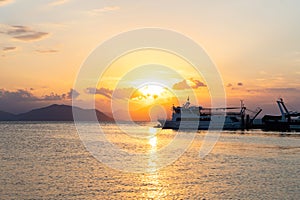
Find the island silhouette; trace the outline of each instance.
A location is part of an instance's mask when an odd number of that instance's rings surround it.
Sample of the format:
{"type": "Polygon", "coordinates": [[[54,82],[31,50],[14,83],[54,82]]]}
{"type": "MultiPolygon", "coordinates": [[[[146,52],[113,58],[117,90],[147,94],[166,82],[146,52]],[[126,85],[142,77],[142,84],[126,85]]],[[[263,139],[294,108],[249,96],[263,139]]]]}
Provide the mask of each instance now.
{"type": "Polygon", "coordinates": [[[100,111],[96,109],[84,109],[77,107],[73,107],[68,105],[64,105],[52,104],[52,105],[45,107],[40,108],[31,110],[31,111],[19,114],[14,114],[2,111],[0,111],[0,121],[74,121],[73,112],[73,108],[76,113],[77,117],[76,120],[83,121],[97,121],[110,122],[114,121],[113,119],[100,111]],[[96,120],[95,118],[95,113],[97,118],[96,120]]]}

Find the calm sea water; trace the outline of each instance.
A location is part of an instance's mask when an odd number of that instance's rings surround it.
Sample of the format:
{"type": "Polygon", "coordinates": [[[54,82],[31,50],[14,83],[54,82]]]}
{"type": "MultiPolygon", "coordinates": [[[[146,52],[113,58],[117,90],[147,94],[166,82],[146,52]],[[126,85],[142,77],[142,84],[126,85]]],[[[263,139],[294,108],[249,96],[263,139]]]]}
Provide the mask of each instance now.
{"type": "MultiPolygon", "coordinates": [[[[0,199],[300,199],[300,139],[299,134],[283,135],[276,133],[264,133],[259,131],[247,132],[223,132],[218,142],[210,153],[204,158],[199,158],[199,150],[203,142],[206,131],[198,132],[192,144],[182,156],[170,165],[156,171],[147,173],[132,173],[115,170],[98,161],[86,150],[77,133],[74,123],[51,123],[1,122],[0,130],[0,199]]],[[[117,126],[112,124],[103,124],[108,139],[117,146],[127,150],[143,153],[155,148],[159,149],[171,142],[177,132],[170,130],[162,130],[155,135],[155,140],[151,139],[134,140],[135,142],[128,140],[117,126]]],[[[140,124],[145,127],[154,125],[152,124],[140,124]]],[[[92,124],[87,125],[93,128],[98,127],[92,124]]]]}

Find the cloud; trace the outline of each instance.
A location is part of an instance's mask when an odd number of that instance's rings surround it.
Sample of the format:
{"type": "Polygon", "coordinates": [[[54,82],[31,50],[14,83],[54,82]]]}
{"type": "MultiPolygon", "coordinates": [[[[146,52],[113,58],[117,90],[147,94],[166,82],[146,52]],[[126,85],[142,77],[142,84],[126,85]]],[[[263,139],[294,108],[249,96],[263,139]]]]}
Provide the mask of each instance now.
{"type": "Polygon", "coordinates": [[[44,101],[52,101],[63,100],[65,96],[64,94],[62,95],[60,95],[52,93],[49,95],[42,96],[44,97],[39,100],[44,101]]]}
{"type": "Polygon", "coordinates": [[[22,89],[21,89],[14,91],[9,91],[4,89],[0,89],[0,110],[14,113],[18,113],[27,111],[33,108],[40,107],[43,105],[46,105],[46,102],[39,101],[39,98],[34,95],[29,91],[22,89]]]}
{"type": "Polygon", "coordinates": [[[12,37],[18,40],[25,41],[32,41],[39,40],[43,38],[48,35],[49,35],[49,33],[43,32],[34,32],[29,34],[23,35],[12,37]]]}
{"type": "Polygon", "coordinates": [[[0,7],[2,6],[6,6],[5,5],[15,2],[12,0],[0,0],[0,7]]]}
{"type": "Polygon", "coordinates": [[[27,33],[32,31],[29,27],[18,25],[13,25],[15,26],[10,26],[6,33],[9,35],[15,35],[27,33]]]}
{"type": "Polygon", "coordinates": [[[40,40],[44,38],[50,34],[46,32],[44,32],[36,31],[29,27],[20,25],[11,26],[7,25],[1,25],[1,28],[0,33],[2,33],[8,35],[17,40],[24,41],[31,41],[40,40]]]}
{"type": "Polygon", "coordinates": [[[22,89],[19,89],[15,91],[11,91],[3,89],[0,89],[0,99],[3,100],[9,100],[13,99],[19,101],[43,101],[62,100],[69,100],[73,98],[77,98],[80,94],[75,90],[74,89],[70,89],[70,90],[68,93],[59,95],[60,94],[53,93],[53,92],[48,95],[45,95],[41,97],[38,97],[32,94],[33,88],[30,88],[30,91],[22,89]]]}
{"type": "Polygon", "coordinates": [[[141,94],[136,88],[130,87],[128,88],[119,88],[114,91],[113,96],[114,98],[121,99],[130,99],[135,98],[141,95],[141,94]]]}
{"type": "Polygon", "coordinates": [[[111,98],[112,97],[112,93],[113,91],[109,89],[105,88],[102,88],[104,87],[97,89],[98,88],[93,88],[89,87],[91,88],[86,88],[86,93],[91,94],[97,94],[102,95],[108,98],[111,98]]]}
{"type": "MultiPolygon", "coordinates": [[[[228,83],[226,87],[231,88],[234,90],[239,89],[239,88],[234,87],[235,84],[231,83],[228,83]]],[[[236,83],[236,86],[241,87],[245,84],[241,83],[243,82],[240,82],[236,83]]]]}
{"type": "Polygon", "coordinates": [[[110,99],[112,98],[121,99],[125,99],[142,98],[146,98],[140,91],[135,88],[131,87],[127,88],[118,88],[114,90],[113,90],[106,88],[98,88],[100,89],[90,87],[86,89],[86,93],[91,94],[95,94],[102,95],[110,99]]]}
{"type": "Polygon", "coordinates": [[[275,93],[281,92],[279,93],[294,92],[299,92],[299,89],[295,88],[266,88],[265,91],[275,93]]]}
{"type": "Polygon", "coordinates": [[[108,6],[98,9],[94,9],[90,11],[89,10],[89,14],[94,15],[96,15],[100,13],[109,12],[116,11],[120,9],[120,7],[118,6],[108,6]]]}
{"type": "Polygon", "coordinates": [[[271,94],[275,94],[277,95],[285,93],[285,94],[289,93],[294,94],[298,94],[300,91],[300,89],[291,87],[287,87],[283,88],[279,87],[274,87],[272,88],[266,88],[252,89],[248,89],[247,92],[252,93],[256,93],[271,94]]]}
{"type": "Polygon", "coordinates": [[[206,87],[206,85],[202,82],[198,80],[192,78],[188,80],[188,81],[192,82],[191,86],[194,90],[195,89],[202,87],[206,87]]]}
{"type": "Polygon", "coordinates": [[[175,90],[179,90],[192,89],[197,89],[201,87],[206,87],[206,85],[202,82],[199,80],[195,80],[197,79],[189,78],[191,79],[181,81],[181,82],[176,83],[171,87],[175,90]]]}
{"type": "MultiPolygon", "coordinates": [[[[143,94],[143,93],[138,90],[135,90],[132,94],[131,96],[130,94],[130,99],[134,99],[134,100],[138,99],[139,100],[143,99],[147,99],[147,98],[152,96],[148,94],[147,96],[143,94]]],[[[153,100],[154,99],[158,98],[158,95],[152,95],[153,100]]]]}
{"type": "Polygon", "coordinates": [[[2,89],[0,91],[0,102],[3,101],[12,101],[10,100],[17,101],[36,101],[40,99],[36,97],[32,94],[32,93],[28,91],[23,89],[19,89],[16,91],[9,91],[2,89]]]}
{"type": "Polygon", "coordinates": [[[80,93],[73,89],[70,89],[70,90],[67,94],[66,98],[69,99],[73,99],[71,98],[76,99],[80,94],[80,93]]]}
{"type": "Polygon", "coordinates": [[[0,110],[17,113],[30,110],[30,109],[49,105],[49,103],[64,103],[69,102],[72,98],[76,98],[80,95],[79,94],[76,90],[72,89],[71,88],[69,92],[62,94],[50,93],[50,94],[39,97],[35,95],[32,93],[33,89],[32,88],[28,89],[30,90],[20,89],[13,91],[11,91],[3,89],[0,89],[0,110]]]}
{"type": "Polygon", "coordinates": [[[71,90],[67,93],[61,94],[62,95],[51,93],[50,95],[46,95],[39,99],[39,100],[44,101],[49,101],[66,100],[71,100],[72,98],[75,99],[80,95],[80,93],[73,89],[69,89],[71,90]]]}
{"type": "Polygon", "coordinates": [[[34,51],[37,51],[35,52],[42,53],[56,53],[60,51],[53,49],[47,49],[41,50],[43,49],[38,49],[34,51]]]}
{"type": "Polygon", "coordinates": [[[183,80],[183,81],[176,83],[172,86],[172,89],[179,90],[189,89],[192,88],[188,85],[186,80],[183,80]]]}
{"type": "Polygon", "coordinates": [[[16,47],[10,46],[12,47],[5,47],[1,50],[6,51],[12,51],[17,49],[17,47],[16,47]]]}
{"type": "Polygon", "coordinates": [[[49,4],[47,5],[52,6],[57,6],[65,4],[69,2],[69,0],[55,0],[53,1],[49,4]]]}

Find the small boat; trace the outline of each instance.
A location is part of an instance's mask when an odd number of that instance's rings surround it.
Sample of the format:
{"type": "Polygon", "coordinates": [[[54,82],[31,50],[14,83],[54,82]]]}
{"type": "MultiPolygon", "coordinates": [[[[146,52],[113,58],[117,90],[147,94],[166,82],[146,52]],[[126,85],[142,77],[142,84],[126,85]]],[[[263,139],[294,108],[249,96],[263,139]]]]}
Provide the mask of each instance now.
{"type": "Polygon", "coordinates": [[[280,98],[280,99],[276,101],[278,106],[281,113],[281,115],[265,115],[262,119],[263,126],[264,128],[263,129],[267,131],[300,131],[300,113],[298,112],[288,111],[288,110],[282,98],[280,98]]]}
{"type": "Polygon", "coordinates": [[[158,119],[160,124],[163,129],[193,129],[204,130],[213,129],[234,130],[238,130],[242,129],[249,128],[255,117],[261,112],[261,108],[251,120],[249,116],[245,114],[246,108],[241,101],[241,107],[212,108],[205,108],[201,106],[191,106],[188,98],[186,102],[183,106],[179,106],[175,107],[173,104],[172,111],[172,119],[168,120],[164,119],[158,119]],[[244,120],[246,115],[246,121],[244,120]]]}

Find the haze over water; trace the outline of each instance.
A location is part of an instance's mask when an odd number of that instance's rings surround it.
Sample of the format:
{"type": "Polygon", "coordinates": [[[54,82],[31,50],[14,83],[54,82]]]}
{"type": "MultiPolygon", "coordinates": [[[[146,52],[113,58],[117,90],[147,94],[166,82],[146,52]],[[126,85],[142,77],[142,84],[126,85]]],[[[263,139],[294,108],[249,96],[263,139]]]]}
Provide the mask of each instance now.
{"type": "MultiPolygon", "coordinates": [[[[244,132],[223,132],[217,144],[212,151],[203,159],[199,157],[199,151],[205,135],[205,131],[198,132],[191,146],[180,158],[170,165],[156,171],[147,173],[131,173],[114,170],[98,161],[86,150],[77,133],[73,123],[54,122],[50,123],[46,122],[0,122],[0,199],[127,199],[131,198],[138,199],[300,199],[300,188],[299,184],[300,176],[300,134],[284,135],[277,133],[264,133],[260,131],[244,132]]],[[[124,140],[123,134],[117,126],[112,124],[102,124],[108,139],[120,148],[141,153],[161,148],[172,140],[177,132],[170,130],[163,130],[150,139],[142,140],[133,143],[128,140],[124,140]]],[[[153,124],[141,124],[152,128],[153,124]]],[[[153,170],[153,162],[149,167],[149,171],[153,170]]],[[[189,134],[187,131],[179,134],[189,134]]],[[[95,127],[91,122],[91,127],[95,127]]]]}

